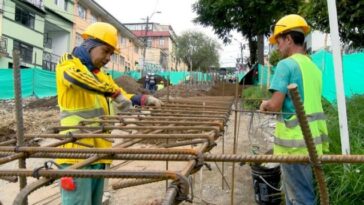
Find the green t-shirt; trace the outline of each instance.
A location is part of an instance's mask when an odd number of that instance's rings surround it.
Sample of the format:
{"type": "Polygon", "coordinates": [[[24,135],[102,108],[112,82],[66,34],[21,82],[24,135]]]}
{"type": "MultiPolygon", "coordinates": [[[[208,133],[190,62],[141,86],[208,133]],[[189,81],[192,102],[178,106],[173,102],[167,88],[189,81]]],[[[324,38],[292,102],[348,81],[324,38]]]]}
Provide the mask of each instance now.
{"type": "MultiPolygon", "coordinates": [[[[279,62],[275,70],[275,72],[272,78],[271,84],[269,89],[272,93],[277,91],[282,93],[286,95],[285,99],[283,103],[282,112],[294,113],[295,111],[294,105],[292,100],[291,99],[288,95],[288,90],[287,86],[290,84],[294,83],[298,85],[298,90],[301,97],[303,103],[304,98],[303,97],[303,85],[302,74],[298,64],[296,61],[290,58],[287,58],[280,61],[279,62]]],[[[287,119],[291,117],[291,115],[287,114],[283,114],[284,119],[287,119]]]]}

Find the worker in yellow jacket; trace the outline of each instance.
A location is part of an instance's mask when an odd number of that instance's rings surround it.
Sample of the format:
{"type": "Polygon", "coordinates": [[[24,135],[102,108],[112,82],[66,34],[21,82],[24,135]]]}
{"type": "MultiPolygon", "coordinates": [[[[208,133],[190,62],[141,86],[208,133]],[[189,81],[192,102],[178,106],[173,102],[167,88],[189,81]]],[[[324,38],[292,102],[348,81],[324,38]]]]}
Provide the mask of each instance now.
{"type": "MultiPolygon", "coordinates": [[[[116,112],[130,109],[134,105],[144,105],[161,107],[162,103],[159,99],[149,95],[136,95],[128,94],[113,81],[111,76],[102,70],[102,67],[108,63],[112,55],[119,52],[117,38],[117,29],[108,23],[97,22],[87,27],[82,36],[84,40],[80,46],[74,48],[72,54],[65,54],[60,60],[56,68],[56,78],[58,99],[58,103],[61,113],[61,126],[76,126],[81,121],[85,119],[97,119],[97,117],[104,115],[109,115],[114,108],[116,112]]],[[[102,203],[104,180],[102,179],[62,177],[60,182],[61,186],[62,204],[67,205],[75,204],[80,205],[98,205],[102,203]]],[[[64,148],[111,148],[111,142],[101,138],[87,138],[78,140],[74,143],[69,143],[62,146],[64,148]]],[[[105,169],[105,165],[110,164],[111,160],[100,160],[90,165],[83,168],[86,169],[105,169]]],[[[64,167],[83,161],[79,159],[57,159],[57,163],[64,167]]],[[[65,130],[60,133],[66,133],[70,132],[77,133],[79,130],[65,130]]]]}

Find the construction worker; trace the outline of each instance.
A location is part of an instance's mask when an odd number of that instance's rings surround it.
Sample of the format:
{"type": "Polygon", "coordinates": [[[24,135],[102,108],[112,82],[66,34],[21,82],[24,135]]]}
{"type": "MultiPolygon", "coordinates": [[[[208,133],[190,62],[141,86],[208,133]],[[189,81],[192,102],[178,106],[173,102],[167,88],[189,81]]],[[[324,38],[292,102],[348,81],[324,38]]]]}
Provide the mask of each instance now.
{"type": "Polygon", "coordinates": [[[162,90],[164,88],[164,84],[163,80],[160,80],[158,84],[157,85],[157,90],[162,90]]]}
{"type": "MultiPolygon", "coordinates": [[[[76,126],[81,121],[85,119],[97,119],[98,116],[111,114],[113,108],[117,111],[124,111],[130,109],[132,105],[152,105],[160,107],[163,103],[153,96],[145,95],[136,95],[128,94],[113,81],[110,75],[103,71],[102,67],[107,64],[114,53],[119,52],[117,47],[118,43],[117,41],[118,37],[116,28],[107,23],[97,22],[87,27],[82,36],[84,40],[80,46],[74,48],[72,54],[65,54],[60,60],[56,68],[56,78],[58,99],[58,103],[61,113],[61,126],[76,126]]],[[[102,200],[104,184],[104,179],[80,178],[74,178],[64,177],[60,179],[61,191],[62,205],[98,205],[102,204],[102,200]]],[[[111,148],[111,142],[101,138],[83,138],[74,143],[69,143],[62,146],[64,148],[111,148]]],[[[112,162],[109,160],[100,160],[82,168],[84,169],[105,169],[105,166],[112,162]]],[[[75,159],[58,159],[56,162],[65,168],[83,160],[75,159]]],[[[63,131],[60,133],[78,132],[74,129],[63,131]]]]}
{"type": "MultiPolygon", "coordinates": [[[[273,93],[270,99],[261,103],[260,110],[263,111],[284,112],[276,124],[274,144],[274,155],[308,155],[308,151],[297,118],[296,114],[288,114],[296,112],[291,98],[288,94],[287,86],[293,83],[297,84],[299,93],[303,101],[305,112],[308,117],[309,125],[318,154],[321,155],[324,151],[328,151],[328,134],[324,115],[321,102],[322,84],[322,74],[320,70],[305,53],[304,44],[305,36],[310,32],[310,28],[305,19],[298,15],[293,14],[282,17],[275,25],[274,30],[268,41],[272,44],[276,44],[279,51],[284,58],[278,64],[270,86],[270,91],[273,93]]],[[[300,205],[311,205],[315,204],[315,194],[313,182],[312,170],[310,164],[289,164],[281,163],[281,170],[283,189],[285,193],[287,205],[299,204],[300,205]]]]}

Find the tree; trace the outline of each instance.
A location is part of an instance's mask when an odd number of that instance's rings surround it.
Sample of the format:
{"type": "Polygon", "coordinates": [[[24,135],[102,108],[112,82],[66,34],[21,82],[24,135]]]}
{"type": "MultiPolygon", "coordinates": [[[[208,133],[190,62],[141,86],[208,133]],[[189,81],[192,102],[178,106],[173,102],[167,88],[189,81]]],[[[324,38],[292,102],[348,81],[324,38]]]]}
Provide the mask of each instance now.
{"type": "Polygon", "coordinates": [[[275,51],[272,51],[270,56],[269,58],[269,62],[272,66],[276,66],[281,59],[283,58],[278,50],[273,50],[275,51]]]}
{"type": "MultiPolygon", "coordinates": [[[[348,44],[355,48],[364,48],[364,26],[363,22],[364,16],[364,0],[336,0],[338,18],[339,30],[339,34],[343,42],[348,44]]],[[[302,5],[300,13],[305,16],[310,25],[315,29],[328,33],[330,31],[329,24],[328,11],[327,4],[327,0],[312,0],[302,5]]]]}
{"type": "Polygon", "coordinates": [[[181,36],[177,37],[177,58],[181,60],[188,65],[189,70],[196,70],[207,71],[209,67],[219,67],[219,57],[218,50],[221,48],[217,41],[200,32],[192,31],[187,31],[183,32],[181,36]]]}
{"type": "Polygon", "coordinates": [[[259,53],[259,63],[263,63],[264,51],[264,44],[263,37],[268,35],[270,33],[270,29],[277,19],[287,14],[297,12],[302,0],[287,0],[283,1],[279,0],[272,0],[268,1],[262,0],[198,0],[193,6],[193,10],[197,13],[198,17],[194,21],[205,26],[212,26],[216,34],[226,43],[230,43],[230,32],[235,29],[245,37],[246,37],[249,43],[250,53],[250,66],[256,62],[257,58],[257,49],[259,53]]]}

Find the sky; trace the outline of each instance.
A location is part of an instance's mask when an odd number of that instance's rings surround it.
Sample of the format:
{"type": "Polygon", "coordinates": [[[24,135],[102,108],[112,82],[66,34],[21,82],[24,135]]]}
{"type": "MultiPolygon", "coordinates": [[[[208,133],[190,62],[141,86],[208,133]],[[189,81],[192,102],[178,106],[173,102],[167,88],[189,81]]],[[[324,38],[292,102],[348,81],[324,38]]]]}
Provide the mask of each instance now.
{"type": "MultiPolygon", "coordinates": [[[[227,45],[223,44],[222,40],[218,39],[218,36],[214,34],[212,27],[203,27],[191,21],[198,15],[192,11],[192,4],[198,0],[94,0],[122,23],[130,23],[145,22],[146,17],[152,15],[150,22],[159,23],[163,25],[171,25],[177,35],[181,35],[183,31],[191,30],[200,31],[211,37],[219,42],[221,46],[220,55],[220,66],[225,67],[235,67],[236,60],[240,55],[240,42],[242,42],[243,37],[236,32],[231,33],[236,40],[233,40],[231,44],[227,45]],[[154,13],[159,11],[162,13],[154,13]]],[[[243,55],[248,56],[248,51],[245,51],[243,55]]]]}

